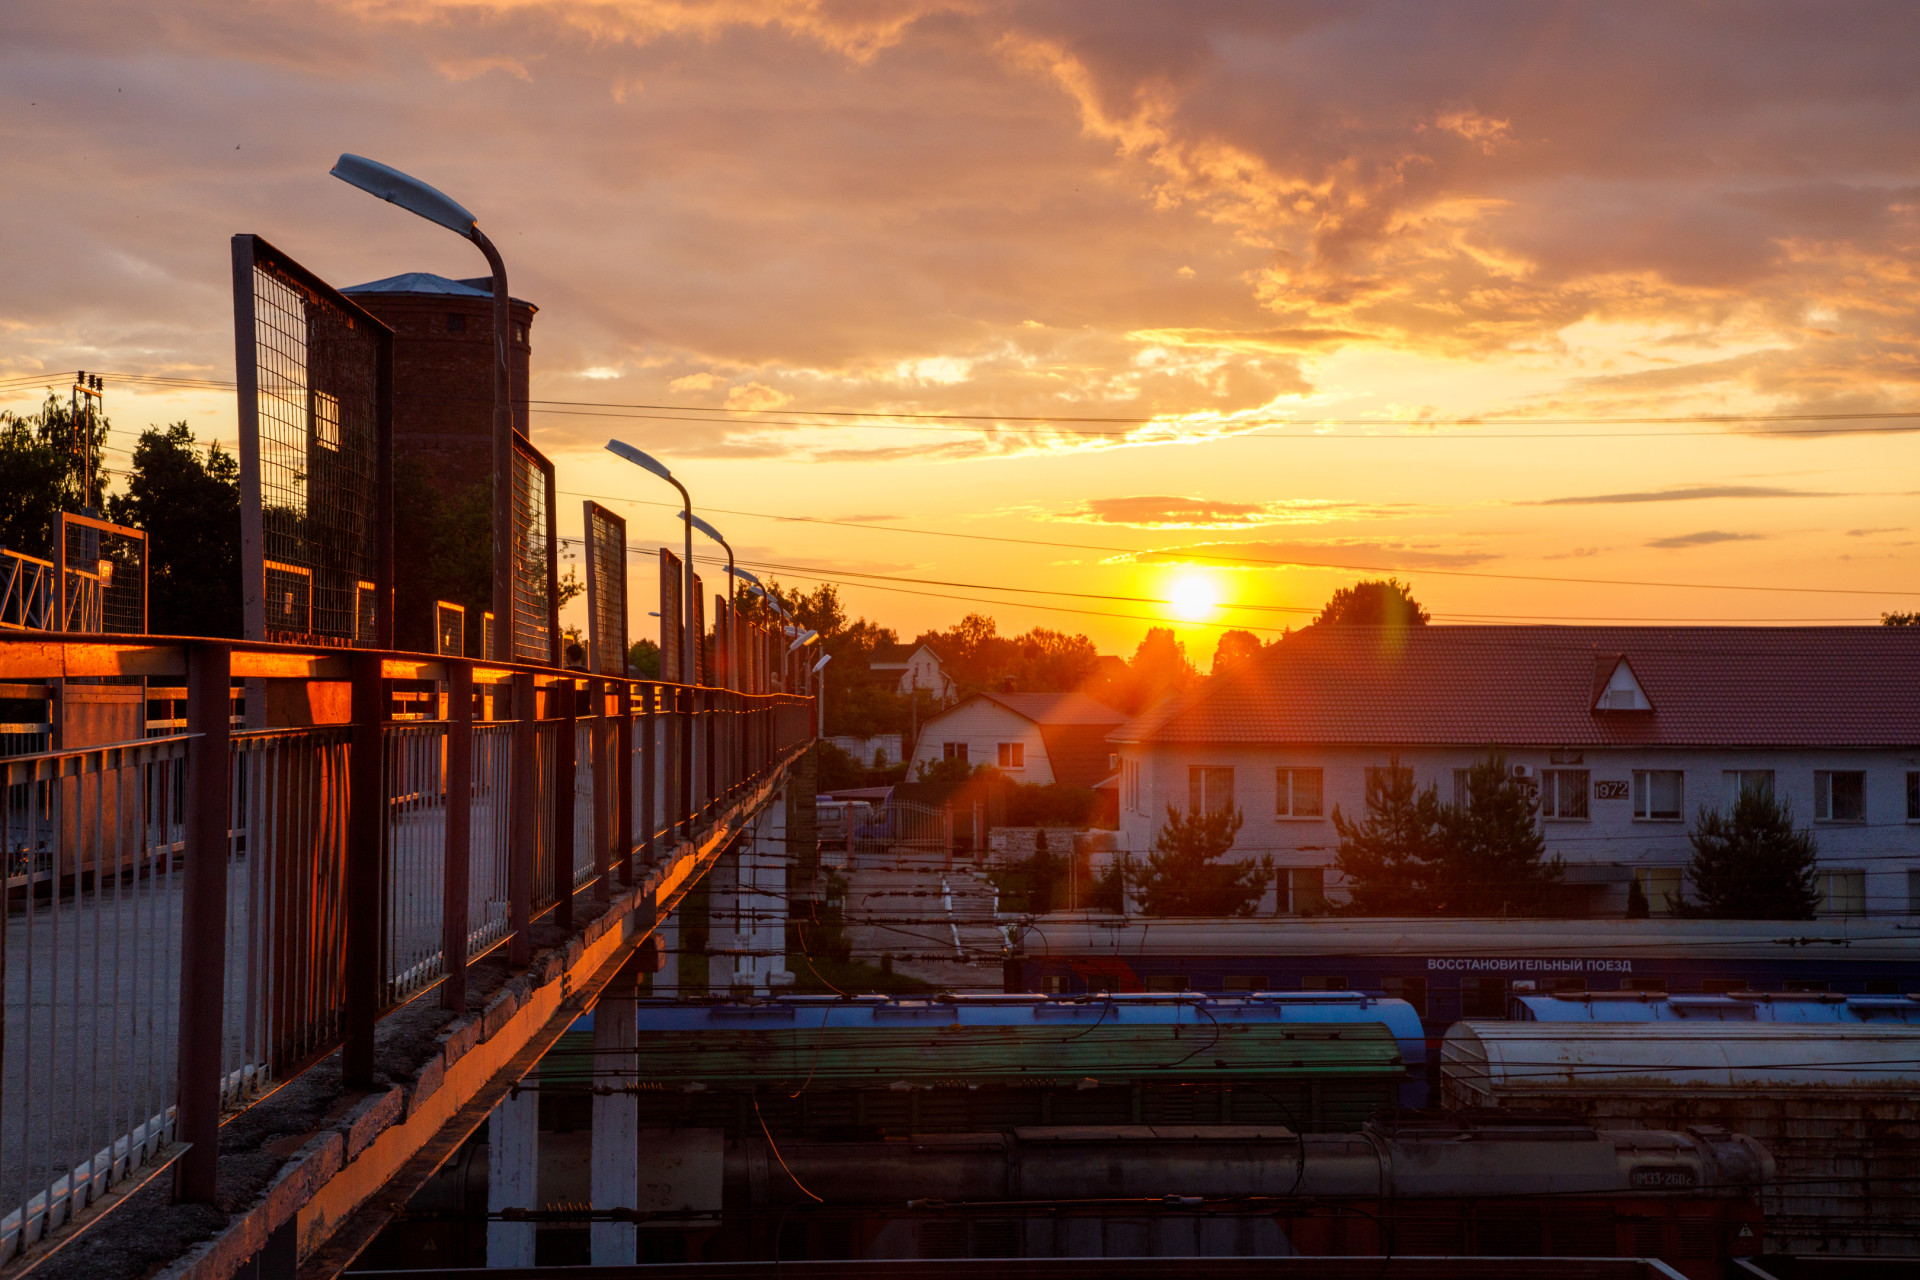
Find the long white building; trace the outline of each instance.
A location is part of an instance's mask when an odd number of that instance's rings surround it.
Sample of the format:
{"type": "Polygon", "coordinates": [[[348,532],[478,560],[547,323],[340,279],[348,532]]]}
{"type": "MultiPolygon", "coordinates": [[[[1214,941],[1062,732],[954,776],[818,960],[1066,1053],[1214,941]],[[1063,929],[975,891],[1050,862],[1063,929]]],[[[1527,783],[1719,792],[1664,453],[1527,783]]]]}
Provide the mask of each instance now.
{"type": "Polygon", "coordinates": [[[1656,912],[1682,884],[1698,810],[1727,805],[1742,786],[1770,787],[1816,835],[1825,914],[1920,915],[1920,627],[1401,627],[1308,627],[1250,661],[1144,713],[1110,735],[1120,770],[1121,846],[1136,858],[1150,849],[1168,807],[1236,805],[1246,817],[1235,850],[1242,857],[1271,856],[1281,873],[1266,909],[1301,912],[1343,897],[1332,812],[1363,816],[1368,771],[1387,768],[1391,756],[1448,799],[1464,787],[1466,769],[1493,747],[1538,788],[1547,850],[1567,861],[1567,882],[1587,887],[1587,910],[1602,915],[1624,912],[1629,883],[1639,878],[1656,912]]]}

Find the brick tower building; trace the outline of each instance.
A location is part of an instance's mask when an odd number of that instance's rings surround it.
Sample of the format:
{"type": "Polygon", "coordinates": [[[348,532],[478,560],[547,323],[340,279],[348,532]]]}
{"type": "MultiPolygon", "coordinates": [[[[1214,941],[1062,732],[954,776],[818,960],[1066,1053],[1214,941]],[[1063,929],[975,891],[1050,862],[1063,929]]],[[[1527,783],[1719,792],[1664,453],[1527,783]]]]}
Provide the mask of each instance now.
{"type": "MultiPolygon", "coordinates": [[[[434,600],[448,600],[466,607],[466,653],[479,653],[479,617],[492,607],[491,500],[493,429],[492,279],[456,280],[428,273],[413,272],[347,288],[343,292],[393,329],[393,380],[396,642],[402,650],[435,650],[434,600]]],[[[514,430],[527,437],[531,323],[537,307],[516,297],[510,304],[509,386],[514,430]]]]}

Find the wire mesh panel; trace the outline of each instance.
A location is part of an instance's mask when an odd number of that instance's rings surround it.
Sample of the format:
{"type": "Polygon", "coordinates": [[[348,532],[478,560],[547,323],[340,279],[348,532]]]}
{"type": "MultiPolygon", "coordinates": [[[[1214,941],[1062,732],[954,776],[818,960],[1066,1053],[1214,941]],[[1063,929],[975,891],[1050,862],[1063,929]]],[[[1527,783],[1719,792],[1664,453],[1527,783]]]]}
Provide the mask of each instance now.
{"type": "Polygon", "coordinates": [[[0,548],[0,630],[55,630],[54,584],[57,570],[51,562],[0,548]]]}
{"type": "Polygon", "coordinates": [[[659,601],[661,678],[669,682],[683,681],[684,653],[682,639],[684,631],[682,562],[669,550],[663,546],[659,551],[660,574],[659,601]]]}
{"type": "Polygon", "coordinates": [[[391,330],[261,239],[243,234],[233,241],[241,473],[243,598],[247,638],[336,645],[390,646],[391,330]]]}
{"type": "Polygon", "coordinates": [[[99,633],[144,634],[147,630],[147,539],[143,531],[72,513],[61,514],[59,573],[63,584],[63,630],[99,633]]]}
{"type": "Polygon", "coordinates": [[[387,1004],[403,1001],[438,977],[443,970],[442,930],[446,832],[445,759],[448,726],[443,720],[393,726],[384,733],[386,865],[385,894],[387,1004]]]}
{"type": "Polygon", "coordinates": [[[696,573],[692,578],[692,614],[691,623],[694,633],[694,668],[686,683],[699,685],[712,684],[702,580],[696,573]]]}
{"type": "Polygon", "coordinates": [[[593,501],[584,502],[585,557],[588,598],[589,669],[606,675],[625,676],[627,663],[627,598],[626,521],[593,501]]]}
{"type": "Polygon", "coordinates": [[[514,440],[511,566],[512,619],[510,640],[513,660],[559,664],[554,645],[553,563],[556,550],[552,535],[552,463],[518,435],[514,440]]]}
{"type": "MultiPolygon", "coordinates": [[[[532,906],[536,913],[553,906],[557,900],[554,888],[555,831],[553,817],[562,784],[558,776],[558,746],[564,722],[559,720],[544,720],[539,722],[536,729],[534,854],[532,906]]],[[[564,784],[571,787],[572,781],[569,777],[564,784]]]]}
{"type": "Polygon", "coordinates": [[[443,656],[462,656],[465,630],[465,609],[462,605],[445,601],[435,601],[436,634],[436,652],[443,656]]]}
{"type": "Polygon", "coordinates": [[[590,716],[582,716],[575,722],[574,783],[571,801],[574,831],[571,885],[576,889],[592,879],[595,871],[596,823],[596,750],[595,735],[606,721],[590,716]]]}
{"type": "Polygon", "coordinates": [[[40,1240],[173,1141],[182,891],[179,844],[187,739],[177,736],[133,745],[16,757],[0,762],[7,803],[0,815],[0,845],[7,853],[8,906],[0,914],[0,1029],[0,1263],[40,1240]]]}

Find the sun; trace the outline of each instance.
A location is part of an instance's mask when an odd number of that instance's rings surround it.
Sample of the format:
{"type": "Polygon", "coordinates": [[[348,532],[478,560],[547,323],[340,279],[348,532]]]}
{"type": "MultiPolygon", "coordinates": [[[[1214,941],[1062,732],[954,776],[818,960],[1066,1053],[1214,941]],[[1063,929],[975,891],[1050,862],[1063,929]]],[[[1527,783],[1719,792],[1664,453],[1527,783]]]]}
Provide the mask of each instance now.
{"type": "Polygon", "coordinates": [[[1206,575],[1187,573],[1173,580],[1169,593],[1174,615],[1184,621],[1200,621],[1210,616],[1217,606],[1218,594],[1214,584],[1206,575]]]}

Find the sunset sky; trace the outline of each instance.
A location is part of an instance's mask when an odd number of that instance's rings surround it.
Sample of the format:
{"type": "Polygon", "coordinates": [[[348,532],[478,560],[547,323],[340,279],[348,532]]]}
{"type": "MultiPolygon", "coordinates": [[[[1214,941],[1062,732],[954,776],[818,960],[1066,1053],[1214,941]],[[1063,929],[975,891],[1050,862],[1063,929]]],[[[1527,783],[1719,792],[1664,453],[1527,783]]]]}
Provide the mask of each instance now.
{"type": "MultiPolygon", "coordinates": [[[[1295,626],[1360,568],[1397,572],[1441,621],[1862,621],[1920,605],[1913,512],[1920,487],[1920,78],[1920,8],[1907,4],[836,3],[471,0],[15,1],[0,7],[0,381],[104,369],[120,467],[140,426],[185,417],[203,438],[233,439],[232,392],[141,388],[113,375],[233,378],[228,236],[257,231],[340,286],[414,270],[474,277],[485,265],[470,245],[327,176],[339,152],[366,154],[432,182],[472,209],[506,256],[515,295],[534,301],[534,441],[557,461],[563,533],[578,532],[582,495],[631,513],[638,540],[678,539],[667,487],[599,451],[615,435],[667,459],[746,561],[796,585],[836,579],[854,609],[909,634],[982,609],[1008,632],[1053,625],[1128,654],[1152,621],[1171,619],[1202,661],[1221,625],[1295,626]]],[[[0,407],[29,409],[44,391],[12,382],[0,407]]]]}

